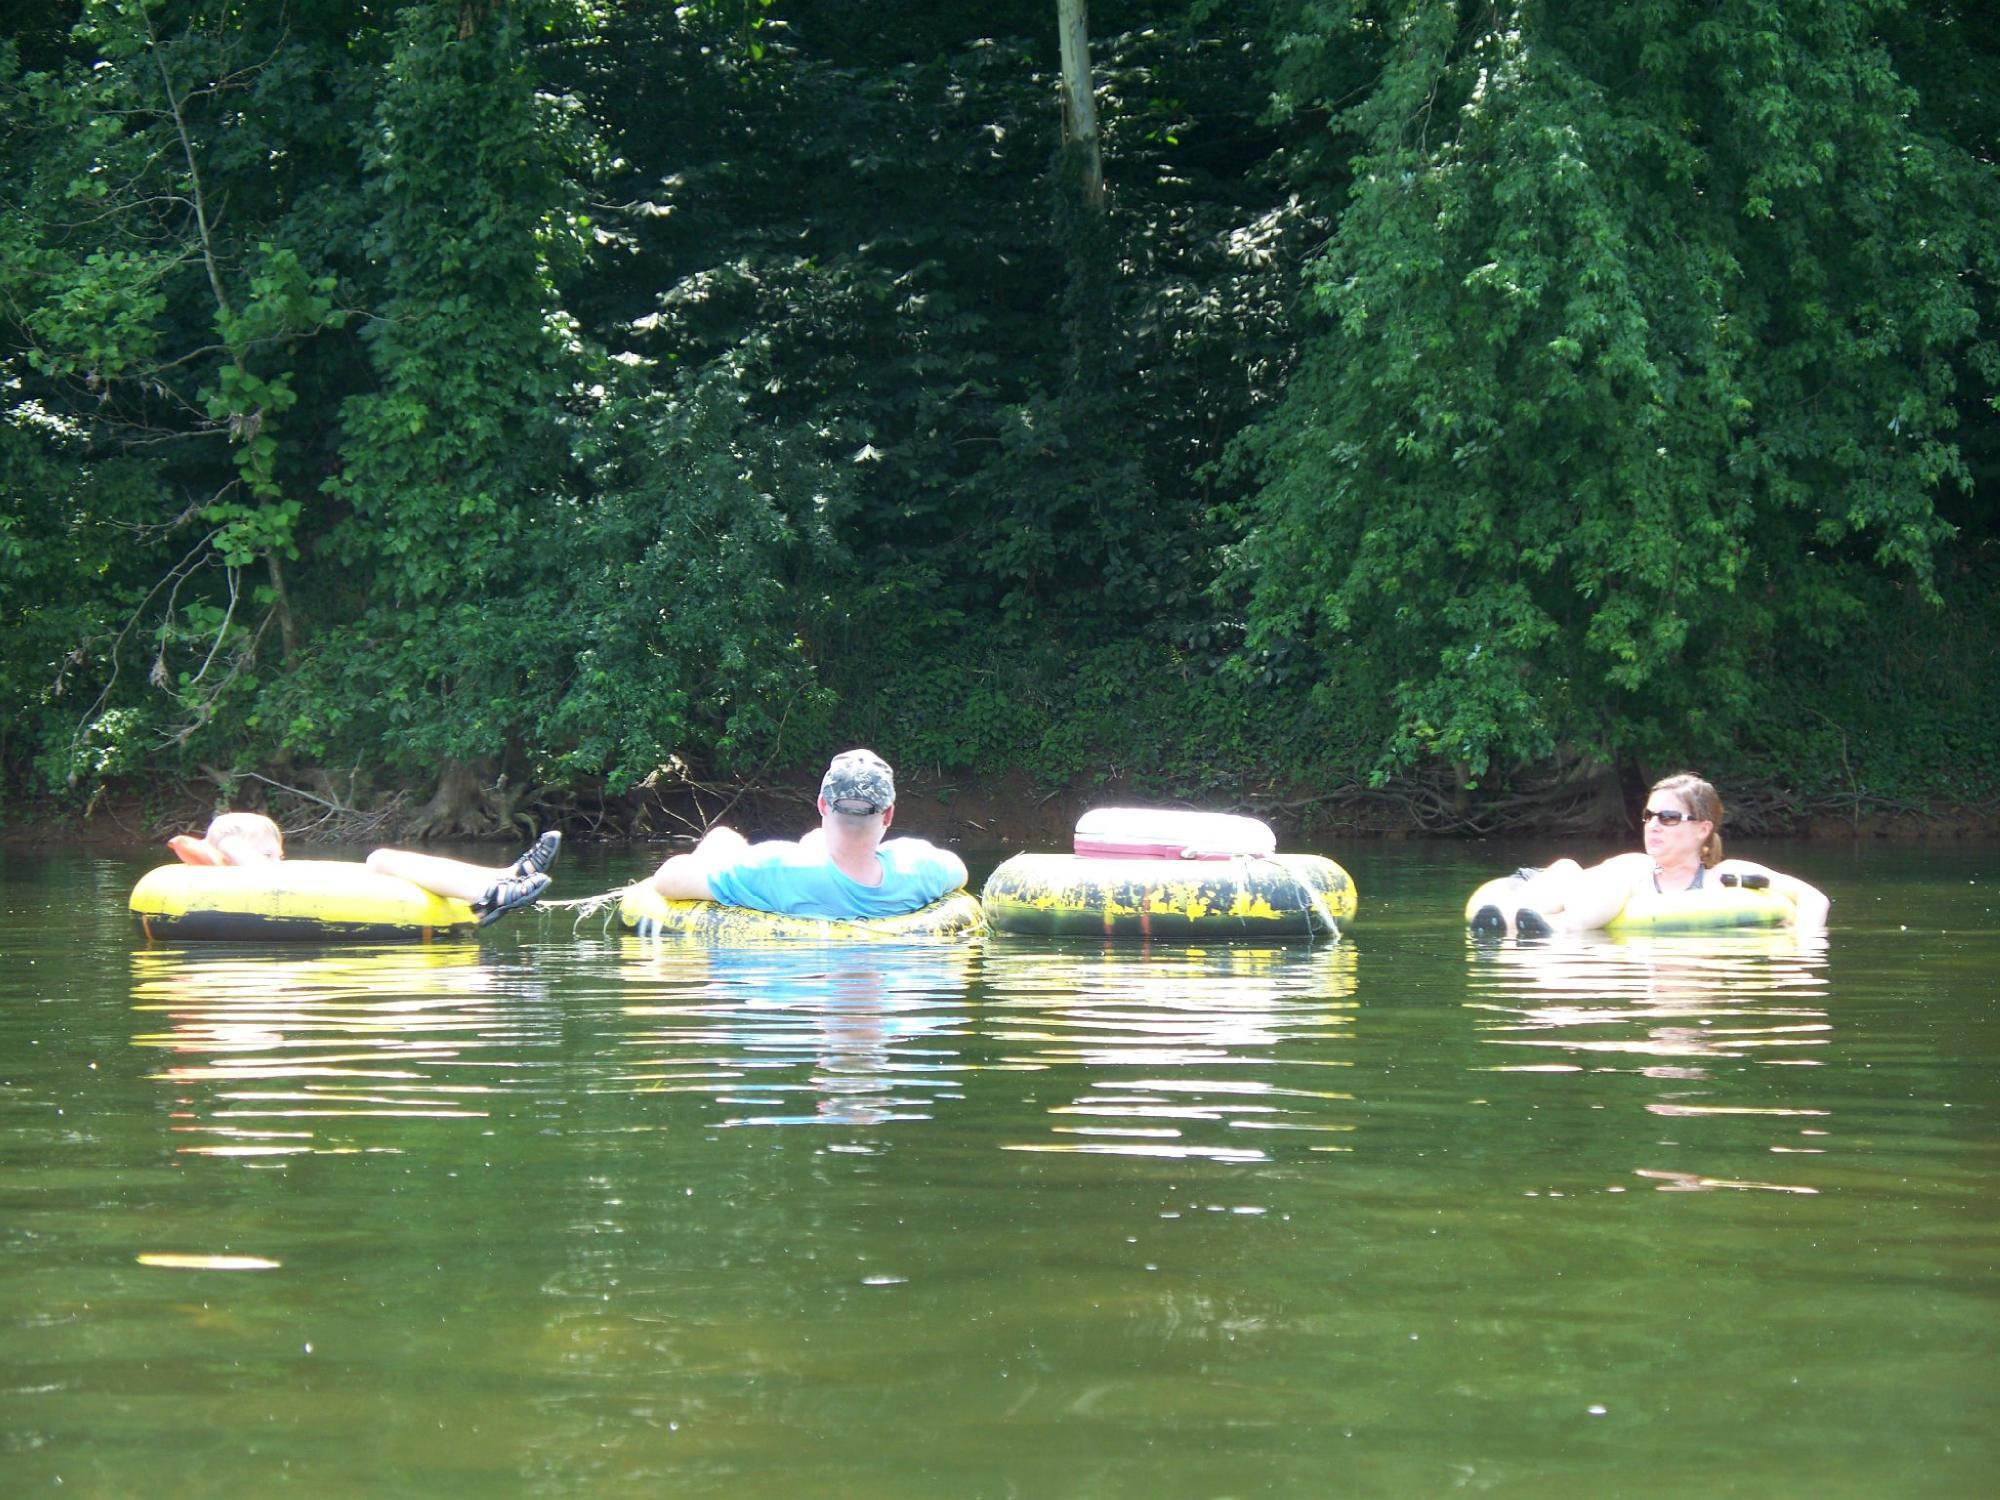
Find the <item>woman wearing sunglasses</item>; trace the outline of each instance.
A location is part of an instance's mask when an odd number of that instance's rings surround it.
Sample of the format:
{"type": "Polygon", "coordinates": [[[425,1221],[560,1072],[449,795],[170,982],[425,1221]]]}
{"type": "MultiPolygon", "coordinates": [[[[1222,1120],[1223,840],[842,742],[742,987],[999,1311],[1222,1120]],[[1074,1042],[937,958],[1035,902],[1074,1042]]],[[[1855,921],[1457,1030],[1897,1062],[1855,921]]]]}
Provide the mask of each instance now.
{"type": "Polygon", "coordinates": [[[1534,874],[1518,890],[1518,904],[1511,914],[1495,906],[1481,907],[1472,920],[1473,930],[1532,937],[1602,928],[1620,913],[1634,896],[1646,891],[1677,892],[1719,883],[1767,883],[1770,892],[1793,902],[1792,926],[1799,931],[1822,931],[1826,926],[1830,899],[1808,883],[1747,860],[1723,858],[1720,828],[1725,816],[1722,801],[1711,783],[1688,772],[1661,779],[1651,790],[1641,819],[1645,852],[1620,854],[1587,869],[1567,857],[1534,874]]]}

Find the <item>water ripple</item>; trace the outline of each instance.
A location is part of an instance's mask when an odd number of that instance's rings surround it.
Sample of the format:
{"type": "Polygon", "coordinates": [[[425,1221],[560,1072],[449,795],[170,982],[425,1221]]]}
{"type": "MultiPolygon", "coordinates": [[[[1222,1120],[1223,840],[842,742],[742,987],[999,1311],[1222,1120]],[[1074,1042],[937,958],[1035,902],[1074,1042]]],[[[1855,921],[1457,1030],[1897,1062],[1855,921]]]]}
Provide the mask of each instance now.
{"type": "Polygon", "coordinates": [[[531,977],[488,963],[474,943],[282,952],[139,949],[131,953],[131,1007],[161,1025],[133,1036],[134,1045],[168,1054],[155,1077],[179,1090],[170,1117],[179,1155],[260,1159],[403,1149],[397,1137],[363,1129],[366,1120],[484,1120],[493,1101],[553,1038],[548,1008],[531,977]]]}
{"type": "Polygon", "coordinates": [[[1783,932],[1721,932],[1620,940],[1601,936],[1469,948],[1468,1004],[1481,1043],[1525,1056],[1484,1064],[1480,1072],[1543,1076],[1542,1089],[1557,1089],[1562,1075],[1630,1078],[1639,1088],[1624,1101],[1646,1115],[1687,1127],[1683,1133],[1645,1145],[1647,1153],[1702,1154],[1704,1165],[1634,1163],[1631,1174],[1665,1191],[1690,1192],[1726,1188],[1809,1194],[1817,1187],[1764,1180],[1724,1166],[1753,1151],[1766,1158],[1820,1156],[1833,1107],[1814,1092],[1814,1081],[1836,1032],[1826,1004],[1828,985],[1826,939],[1783,932]]]}
{"type": "Polygon", "coordinates": [[[986,957],[984,1035],[996,1045],[995,1067],[1049,1075],[1074,1091],[1047,1106],[1048,1137],[1004,1142],[1006,1151],[1237,1162],[1267,1161],[1281,1138],[1296,1138],[1310,1151],[1344,1151],[1337,1138],[1356,1128],[1342,1112],[1353,1097],[1341,1089],[1304,1086],[1314,1070],[1347,1068],[1355,1018],[1356,954],[1350,946],[1215,947],[996,944],[986,957]]]}
{"type": "Polygon", "coordinates": [[[603,1083],[613,1090],[704,1096],[718,1106],[711,1123],[724,1127],[803,1125],[877,1125],[933,1118],[945,1104],[962,1098],[967,1063],[961,1045],[971,1030],[967,995],[977,955],[972,945],[768,946],[729,949],[681,939],[626,939],[619,956],[625,1057],[603,1083]]]}

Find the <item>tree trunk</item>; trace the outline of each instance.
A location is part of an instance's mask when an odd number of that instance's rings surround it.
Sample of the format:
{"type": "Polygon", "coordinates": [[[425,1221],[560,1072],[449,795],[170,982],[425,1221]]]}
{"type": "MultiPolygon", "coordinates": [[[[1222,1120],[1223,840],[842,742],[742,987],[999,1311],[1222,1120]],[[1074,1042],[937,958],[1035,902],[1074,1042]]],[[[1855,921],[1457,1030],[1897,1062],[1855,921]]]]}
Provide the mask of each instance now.
{"type": "Polygon", "coordinates": [[[416,817],[412,831],[420,839],[466,835],[476,836],[490,831],[480,813],[482,788],[479,776],[473,767],[463,762],[452,760],[445,763],[433,796],[416,817]]]}
{"type": "Polygon", "coordinates": [[[277,553],[266,552],[266,560],[274,597],[274,609],[279,627],[284,666],[289,671],[296,666],[298,650],[296,626],[282,569],[277,553]]]}
{"type": "Polygon", "coordinates": [[[1101,207],[1104,192],[1100,144],[1089,57],[1087,0],[1057,0],[1062,73],[1063,144],[1066,152],[1074,152],[1084,200],[1093,208],[1101,207]]]}

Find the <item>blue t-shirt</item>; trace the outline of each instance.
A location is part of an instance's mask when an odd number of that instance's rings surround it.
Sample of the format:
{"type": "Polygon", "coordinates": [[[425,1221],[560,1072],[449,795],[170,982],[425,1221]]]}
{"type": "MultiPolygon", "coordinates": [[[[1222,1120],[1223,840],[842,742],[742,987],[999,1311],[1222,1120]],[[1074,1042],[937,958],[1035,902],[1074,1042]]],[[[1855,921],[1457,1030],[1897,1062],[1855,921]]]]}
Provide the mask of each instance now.
{"type": "Polygon", "coordinates": [[[783,914],[842,919],[893,916],[915,911],[965,884],[968,872],[957,856],[917,838],[898,838],[882,842],[877,851],[884,877],[878,886],[865,886],[836,869],[816,840],[809,846],[785,840],[753,844],[735,862],[707,872],[706,881],[713,897],[724,904],[783,914]]]}

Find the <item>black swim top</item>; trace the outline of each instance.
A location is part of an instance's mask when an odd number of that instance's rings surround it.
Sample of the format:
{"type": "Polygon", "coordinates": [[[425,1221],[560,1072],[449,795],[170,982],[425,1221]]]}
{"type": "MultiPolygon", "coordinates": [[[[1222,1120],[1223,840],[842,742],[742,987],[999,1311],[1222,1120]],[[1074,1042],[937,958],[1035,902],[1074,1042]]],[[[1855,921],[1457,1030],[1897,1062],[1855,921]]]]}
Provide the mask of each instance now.
{"type": "MultiPolygon", "coordinates": [[[[1695,877],[1686,889],[1690,890],[1702,888],[1707,866],[1698,865],[1695,877]]],[[[1659,884],[1659,870],[1656,865],[1653,874],[1653,881],[1656,892],[1663,892],[1659,884]]]]}

